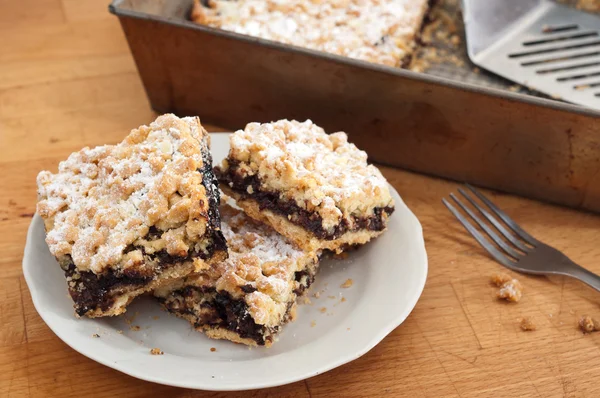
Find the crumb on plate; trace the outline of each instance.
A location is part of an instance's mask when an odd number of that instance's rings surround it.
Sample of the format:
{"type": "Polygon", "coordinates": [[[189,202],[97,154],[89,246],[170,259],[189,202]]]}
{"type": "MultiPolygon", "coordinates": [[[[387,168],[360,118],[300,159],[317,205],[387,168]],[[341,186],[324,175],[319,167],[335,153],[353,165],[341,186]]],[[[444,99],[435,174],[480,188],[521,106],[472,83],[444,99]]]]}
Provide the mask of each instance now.
{"type": "Polygon", "coordinates": [[[327,308],[325,307],[323,307],[318,310],[322,313],[325,313],[327,310],[327,308]]]}
{"type": "Polygon", "coordinates": [[[164,353],[163,351],[158,348],[152,348],[150,351],[151,355],[163,355],[164,353]]]}
{"type": "Polygon", "coordinates": [[[100,338],[100,335],[96,333],[97,334],[93,334],[92,337],[96,338],[100,338]]]}
{"type": "Polygon", "coordinates": [[[492,275],[490,279],[491,283],[493,283],[495,286],[500,287],[507,282],[511,281],[513,279],[512,276],[506,273],[497,273],[493,275],[492,275]]]}
{"type": "Polygon", "coordinates": [[[214,347],[211,347],[210,350],[211,352],[215,352],[218,350],[214,347]]]}
{"type": "Polygon", "coordinates": [[[352,279],[348,279],[340,286],[343,288],[348,288],[352,286],[353,285],[353,281],[352,279]]]}

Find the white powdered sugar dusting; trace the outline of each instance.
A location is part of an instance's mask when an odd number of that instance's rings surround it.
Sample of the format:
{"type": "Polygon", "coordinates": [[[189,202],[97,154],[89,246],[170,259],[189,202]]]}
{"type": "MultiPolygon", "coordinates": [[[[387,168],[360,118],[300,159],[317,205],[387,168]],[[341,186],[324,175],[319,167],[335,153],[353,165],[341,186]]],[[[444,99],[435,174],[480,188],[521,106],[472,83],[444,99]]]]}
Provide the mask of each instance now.
{"type": "Polygon", "coordinates": [[[210,0],[207,7],[197,0],[191,17],[195,22],[239,33],[368,61],[393,66],[399,66],[405,56],[409,55],[413,52],[415,38],[420,29],[428,4],[428,0],[315,0],[308,2],[300,2],[292,0],[210,0]]]}
{"type": "Polygon", "coordinates": [[[198,171],[203,165],[202,152],[206,150],[206,133],[196,117],[180,119],[172,115],[164,115],[148,126],[144,126],[132,131],[120,144],[81,149],[59,164],[58,173],[43,171],[37,177],[39,202],[37,209],[45,222],[47,230],[46,240],[52,254],[59,258],[70,254],[78,270],[90,270],[98,274],[109,267],[133,265],[125,262],[124,249],[145,236],[153,225],[164,232],[164,244],[168,253],[174,255],[186,255],[190,243],[203,234],[205,227],[198,222],[206,212],[206,203],[199,203],[199,199],[206,199],[206,191],[202,184],[202,174],[198,171]]]}

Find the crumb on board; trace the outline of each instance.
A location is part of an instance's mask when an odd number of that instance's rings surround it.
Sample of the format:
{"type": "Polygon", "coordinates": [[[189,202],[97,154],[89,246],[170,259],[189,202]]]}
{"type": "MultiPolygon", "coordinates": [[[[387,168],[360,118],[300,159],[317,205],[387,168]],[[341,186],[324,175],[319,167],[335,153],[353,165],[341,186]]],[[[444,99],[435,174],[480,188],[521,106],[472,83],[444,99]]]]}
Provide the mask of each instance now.
{"type": "Polygon", "coordinates": [[[596,331],[600,331],[600,322],[597,320],[587,315],[583,315],[579,321],[579,326],[581,330],[585,333],[590,333],[596,331]]]}
{"type": "Polygon", "coordinates": [[[531,317],[522,317],[520,321],[520,326],[521,330],[526,331],[534,331],[538,328],[531,317]]]}
{"type": "Polygon", "coordinates": [[[327,297],[330,299],[336,299],[336,296],[330,295],[327,297]]]}
{"type": "Polygon", "coordinates": [[[506,300],[512,302],[518,302],[522,297],[522,292],[523,288],[519,281],[515,279],[512,279],[501,286],[497,293],[497,298],[506,300]]]}
{"type": "Polygon", "coordinates": [[[118,335],[119,334],[123,334],[123,330],[117,330],[118,335]]]}
{"type": "Polygon", "coordinates": [[[314,297],[318,299],[319,297],[320,299],[320,292],[315,292],[313,295],[314,297]]]}
{"type": "Polygon", "coordinates": [[[345,297],[342,297],[340,301],[340,302],[344,302],[347,301],[345,297]]]}
{"type": "Polygon", "coordinates": [[[322,307],[318,310],[322,313],[324,313],[328,310],[327,309],[326,307],[322,307]]]}
{"type": "Polygon", "coordinates": [[[348,327],[347,330],[348,331],[350,331],[352,329],[348,327]]]}
{"type": "Polygon", "coordinates": [[[97,334],[93,334],[92,337],[96,338],[100,338],[100,335],[96,333],[97,334]]]}
{"type": "Polygon", "coordinates": [[[150,350],[150,354],[153,355],[163,355],[164,353],[163,351],[158,348],[153,348],[150,350]]]}
{"type": "Polygon", "coordinates": [[[353,281],[352,279],[348,279],[340,286],[343,288],[348,288],[352,286],[353,285],[353,281]]]}
{"type": "Polygon", "coordinates": [[[211,352],[215,352],[218,350],[214,347],[211,347],[210,350],[211,352]]]}
{"type": "Polygon", "coordinates": [[[303,302],[303,304],[308,305],[312,304],[311,300],[307,297],[306,296],[302,298],[303,302]]]}
{"type": "Polygon", "coordinates": [[[500,288],[497,293],[497,298],[502,299],[513,302],[518,302],[522,298],[522,294],[523,288],[520,282],[516,279],[512,278],[512,276],[506,273],[498,273],[493,275],[490,280],[496,286],[500,288]]]}
{"type": "Polygon", "coordinates": [[[498,287],[500,287],[507,282],[508,282],[513,279],[512,276],[506,273],[497,273],[492,275],[490,279],[493,284],[498,287]]]}
{"type": "Polygon", "coordinates": [[[161,317],[157,316],[152,316],[153,321],[154,320],[157,320],[161,317]]]}
{"type": "Polygon", "coordinates": [[[130,328],[131,331],[139,331],[141,329],[139,325],[131,325],[130,328]]]}
{"type": "Polygon", "coordinates": [[[312,320],[314,321],[311,321],[310,325],[311,327],[315,327],[316,325],[316,321],[312,320]]]}

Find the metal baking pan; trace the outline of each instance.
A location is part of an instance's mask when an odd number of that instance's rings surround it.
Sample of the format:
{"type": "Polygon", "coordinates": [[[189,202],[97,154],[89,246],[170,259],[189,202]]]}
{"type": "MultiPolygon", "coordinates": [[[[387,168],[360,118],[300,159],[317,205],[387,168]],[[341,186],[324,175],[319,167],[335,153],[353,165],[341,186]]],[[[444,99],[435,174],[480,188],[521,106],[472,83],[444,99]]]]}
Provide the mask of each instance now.
{"type": "Polygon", "coordinates": [[[572,207],[600,211],[600,112],[548,99],[453,80],[449,78],[378,65],[249,37],[195,24],[187,20],[193,0],[115,0],[109,8],[120,20],[151,104],[157,112],[173,112],[180,115],[199,115],[203,121],[233,129],[241,128],[249,121],[270,121],[282,118],[311,119],[331,132],[342,130],[375,162],[480,185],[572,207]]]}

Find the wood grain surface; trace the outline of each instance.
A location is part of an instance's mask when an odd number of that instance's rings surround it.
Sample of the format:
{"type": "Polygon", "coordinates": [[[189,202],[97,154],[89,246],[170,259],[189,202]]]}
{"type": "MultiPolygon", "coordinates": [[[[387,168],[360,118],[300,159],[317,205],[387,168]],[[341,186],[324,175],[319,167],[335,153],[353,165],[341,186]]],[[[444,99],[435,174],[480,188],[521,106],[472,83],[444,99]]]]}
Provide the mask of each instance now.
{"type": "MultiPolygon", "coordinates": [[[[157,116],[150,109],[116,17],[108,14],[104,0],[0,0],[0,253],[0,397],[163,396],[189,397],[270,396],[309,397],[337,396],[348,397],[406,396],[413,397],[564,397],[598,396],[600,392],[600,333],[584,335],[577,328],[578,317],[585,313],[600,317],[600,294],[570,279],[519,276],[526,290],[520,304],[497,302],[488,275],[501,270],[454,221],[439,200],[455,189],[457,184],[389,168],[382,170],[423,224],[429,257],[429,275],[424,294],[407,321],[364,357],[320,376],[279,388],[228,394],[184,390],[140,381],[96,363],[75,352],[53,334],[36,313],[22,275],[21,264],[26,231],[35,210],[36,191],[35,178],[40,169],[56,170],[58,162],[83,146],[117,142],[132,128],[151,121],[157,116]],[[523,333],[517,325],[521,316],[532,316],[539,330],[523,333]]],[[[600,217],[519,198],[491,193],[494,200],[536,237],[560,249],[577,262],[600,274],[600,247],[598,240],[600,217]]]]}

